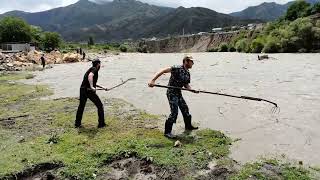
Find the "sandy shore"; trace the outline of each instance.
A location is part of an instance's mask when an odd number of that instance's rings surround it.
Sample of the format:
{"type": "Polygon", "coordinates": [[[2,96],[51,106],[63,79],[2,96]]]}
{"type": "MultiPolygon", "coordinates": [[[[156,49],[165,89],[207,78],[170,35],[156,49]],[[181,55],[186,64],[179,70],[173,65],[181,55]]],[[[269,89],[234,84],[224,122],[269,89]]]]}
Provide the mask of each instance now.
{"type": "MultiPolygon", "coordinates": [[[[281,108],[281,113],[273,116],[270,112],[272,105],[266,103],[256,102],[202,94],[197,95],[185,92],[184,96],[190,107],[194,122],[198,123],[203,128],[210,128],[223,131],[232,137],[241,139],[232,148],[232,157],[242,162],[253,160],[260,156],[271,156],[285,154],[289,159],[300,160],[312,165],[320,165],[320,130],[320,54],[279,54],[269,55],[275,58],[267,61],[257,61],[257,55],[251,54],[225,53],[196,53],[192,56],[198,59],[191,71],[192,76],[191,85],[196,89],[200,89],[233,94],[251,96],[269,99],[278,103],[281,108]]],[[[137,79],[116,90],[109,92],[98,92],[100,96],[121,98],[135,105],[152,113],[165,115],[169,113],[169,108],[164,89],[148,88],[146,84],[156,71],[163,67],[180,64],[184,54],[120,54],[122,55],[103,58],[103,66],[99,75],[99,84],[109,87],[129,78],[133,77],[137,79]]],[[[43,72],[37,72],[35,79],[26,81],[30,83],[48,84],[56,92],[52,98],[65,97],[75,97],[79,95],[79,87],[84,73],[91,63],[77,63],[57,65],[43,72]]],[[[169,74],[158,81],[162,84],[167,84],[169,74]]],[[[182,125],[181,115],[180,114],[178,127],[182,125]]]]}

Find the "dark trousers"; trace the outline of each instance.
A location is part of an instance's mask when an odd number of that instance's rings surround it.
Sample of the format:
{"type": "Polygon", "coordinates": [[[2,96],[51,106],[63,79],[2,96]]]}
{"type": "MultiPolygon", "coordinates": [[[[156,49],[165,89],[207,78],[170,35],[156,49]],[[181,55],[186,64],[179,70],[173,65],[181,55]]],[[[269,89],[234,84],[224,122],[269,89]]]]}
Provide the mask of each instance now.
{"type": "Polygon", "coordinates": [[[165,125],[165,134],[170,133],[171,133],[173,124],[176,123],[177,118],[178,114],[178,108],[179,108],[183,116],[184,121],[186,129],[189,129],[191,125],[191,120],[192,116],[190,115],[188,106],[185,101],[182,95],[181,94],[177,94],[167,93],[167,97],[169,102],[171,113],[168,118],[165,125]]]}
{"type": "Polygon", "coordinates": [[[46,64],[45,62],[46,61],[42,60],[41,63],[43,67],[44,69],[46,64]]]}
{"type": "Polygon", "coordinates": [[[80,101],[79,106],[77,112],[75,124],[76,126],[80,126],[85,106],[88,98],[94,103],[98,110],[99,124],[101,126],[105,125],[104,112],[104,108],[102,103],[100,99],[96,93],[92,91],[90,91],[84,88],[80,88],[80,101]]]}

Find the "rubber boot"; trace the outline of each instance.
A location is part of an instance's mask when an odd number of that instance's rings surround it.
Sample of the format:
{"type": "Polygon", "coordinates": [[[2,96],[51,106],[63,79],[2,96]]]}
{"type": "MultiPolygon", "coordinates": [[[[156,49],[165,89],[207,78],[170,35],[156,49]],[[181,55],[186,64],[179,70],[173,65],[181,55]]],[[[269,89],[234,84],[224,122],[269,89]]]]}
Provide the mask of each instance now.
{"type": "Polygon", "coordinates": [[[185,126],[185,130],[188,131],[197,130],[198,128],[199,127],[194,127],[191,123],[192,116],[187,116],[189,117],[184,117],[185,126]]]}
{"type": "Polygon", "coordinates": [[[104,122],[100,121],[102,122],[99,121],[98,128],[105,128],[106,126],[105,122],[103,121],[104,122]]]}
{"type": "Polygon", "coordinates": [[[168,119],[165,123],[165,129],[164,136],[170,139],[174,139],[177,137],[171,133],[172,131],[173,123],[168,121],[168,119]]]}

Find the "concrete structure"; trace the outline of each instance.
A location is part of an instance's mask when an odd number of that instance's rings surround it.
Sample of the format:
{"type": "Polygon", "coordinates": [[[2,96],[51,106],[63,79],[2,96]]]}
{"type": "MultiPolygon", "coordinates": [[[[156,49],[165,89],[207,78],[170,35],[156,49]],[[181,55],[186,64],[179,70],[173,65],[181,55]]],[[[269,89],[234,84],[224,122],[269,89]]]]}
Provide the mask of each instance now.
{"type": "Polygon", "coordinates": [[[212,32],[214,32],[214,33],[223,31],[223,28],[214,28],[213,27],[212,32]]]}
{"type": "Polygon", "coordinates": [[[21,52],[25,51],[28,52],[32,50],[35,50],[35,46],[30,44],[31,43],[12,43],[8,42],[10,43],[3,43],[1,44],[1,48],[3,53],[12,53],[21,52]]]}

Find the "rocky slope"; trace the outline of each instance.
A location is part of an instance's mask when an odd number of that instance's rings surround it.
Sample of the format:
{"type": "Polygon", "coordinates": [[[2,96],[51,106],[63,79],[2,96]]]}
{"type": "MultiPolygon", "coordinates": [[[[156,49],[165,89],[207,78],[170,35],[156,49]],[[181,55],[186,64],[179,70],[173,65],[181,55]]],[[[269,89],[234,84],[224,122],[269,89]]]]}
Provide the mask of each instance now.
{"type": "Polygon", "coordinates": [[[210,49],[214,48],[219,47],[220,44],[224,42],[228,43],[229,42],[235,37],[238,35],[238,32],[234,32],[230,33],[221,33],[200,35],[186,36],[180,36],[168,38],[152,41],[153,40],[145,41],[141,41],[138,45],[138,47],[143,48],[145,48],[148,52],[155,53],[161,53],[184,52],[204,52],[209,50],[210,49]]]}
{"type": "Polygon", "coordinates": [[[120,41],[126,39],[135,39],[153,37],[165,37],[169,34],[174,35],[182,34],[182,30],[184,27],[186,35],[203,31],[209,31],[214,27],[221,27],[239,24],[248,24],[257,20],[243,20],[239,18],[224,14],[205,8],[186,8],[180,7],[176,9],[151,5],[134,0],[116,0],[109,2],[99,3],[99,4],[86,0],[79,0],[77,3],[64,7],[57,8],[46,11],[34,13],[30,13],[18,11],[13,11],[0,15],[0,18],[6,16],[17,16],[23,18],[30,24],[38,26],[47,31],[57,31],[63,36],[65,40],[70,41],[86,42],[90,36],[93,36],[96,42],[115,41],[120,41]]]}

